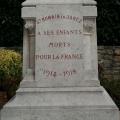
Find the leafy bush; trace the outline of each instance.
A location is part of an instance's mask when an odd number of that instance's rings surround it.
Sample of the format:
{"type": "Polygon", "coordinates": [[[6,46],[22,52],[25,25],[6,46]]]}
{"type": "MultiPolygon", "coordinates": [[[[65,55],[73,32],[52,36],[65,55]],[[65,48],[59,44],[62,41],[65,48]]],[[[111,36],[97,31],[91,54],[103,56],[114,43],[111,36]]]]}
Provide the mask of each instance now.
{"type": "Polygon", "coordinates": [[[21,59],[21,55],[18,53],[12,50],[8,50],[2,49],[0,51],[0,90],[7,91],[8,93],[8,97],[11,97],[15,92],[15,91],[17,88],[21,79],[22,70],[21,59]]]}

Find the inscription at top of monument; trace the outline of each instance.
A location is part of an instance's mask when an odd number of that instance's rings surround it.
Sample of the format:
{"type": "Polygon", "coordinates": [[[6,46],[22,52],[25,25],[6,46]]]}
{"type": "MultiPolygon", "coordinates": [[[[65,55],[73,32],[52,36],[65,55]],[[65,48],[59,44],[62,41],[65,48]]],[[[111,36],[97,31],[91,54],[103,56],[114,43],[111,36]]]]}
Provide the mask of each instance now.
{"type": "Polygon", "coordinates": [[[59,6],[55,5],[54,6],[50,5],[50,6],[43,5],[37,7],[37,11],[36,30],[36,41],[35,62],[35,80],[40,81],[42,86],[50,85],[50,84],[54,86],[71,86],[76,84],[79,83],[80,79],[83,79],[84,66],[83,63],[83,32],[83,21],[82,10],[80,6],[75,5],[75,6],[71,8],[70,5],[63,5],[59,6]]]}

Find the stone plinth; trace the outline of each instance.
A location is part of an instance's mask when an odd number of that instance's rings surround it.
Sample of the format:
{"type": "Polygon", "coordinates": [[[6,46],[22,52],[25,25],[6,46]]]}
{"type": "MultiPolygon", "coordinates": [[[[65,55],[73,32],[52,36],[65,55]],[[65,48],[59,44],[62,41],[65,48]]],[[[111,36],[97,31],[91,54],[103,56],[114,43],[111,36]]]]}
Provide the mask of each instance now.
{"type": "Polygon", "coordinates": [[[119,113],[118,109],[112,100],[104,89],[100,85],[98,78],[97,46],[96,33],[96,19],[97,13],[96,6],[96,2],[92,0],[32,0],[28,0],[23,3],[22,16],[25,21],[23,47],[23,80],[17,92],[15,97],[5,105],[1,112],[1,120],[66,120],[119,120],[119,113]]]}
{"type": "Polygon", "coordinates": [[[115,105],[108,95],[102,87],[84,87],[78,88],[74,87],[76,88],[36,88],[30,89],[32,88],[27,88],[19,89],[15,99],[11,101],[6,105],[2,111],[2,120],[44,120],[48,119],[53,120],[59,119],[58,120],[62,119],[63,120],[111,120],[119,120],[119,112],[115,105]]]}

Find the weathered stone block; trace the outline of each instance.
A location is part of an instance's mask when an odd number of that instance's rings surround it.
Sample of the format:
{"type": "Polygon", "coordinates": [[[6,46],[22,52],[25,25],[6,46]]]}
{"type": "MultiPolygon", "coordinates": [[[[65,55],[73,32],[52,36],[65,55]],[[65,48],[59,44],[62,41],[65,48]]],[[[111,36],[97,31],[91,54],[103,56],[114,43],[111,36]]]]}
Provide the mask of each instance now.
{"type": "Polygon", "coordinates": [[[17,92],[15,97],[5,105],[1,112],[1,120],[119,120],[119,113],[118,109],[110,97],[107,93],[104,88],[101,87],[98,78],[97,46],[96,33],[96,19],[97,13],[96,2],[93,0],[32,0],[28,0],[23,3],[22,16],[25,21],[24,31],[23,50],[23,75],[24,79],[21,83],[19,90],[17,92]]]}

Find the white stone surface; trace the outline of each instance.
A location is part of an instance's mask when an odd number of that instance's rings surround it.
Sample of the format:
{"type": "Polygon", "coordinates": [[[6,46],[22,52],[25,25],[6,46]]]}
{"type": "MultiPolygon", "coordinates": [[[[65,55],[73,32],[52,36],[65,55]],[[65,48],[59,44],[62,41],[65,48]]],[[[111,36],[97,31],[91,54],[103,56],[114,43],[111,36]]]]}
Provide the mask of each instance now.
{"type": "Polygon", "coordinates": [[[52,84],[58,84],[62,86],[75,86],[75,84],[79,84],[80,80],[84,80],[84,66],[83,59],[84,61],[83,46],[83,21],[82,10],[82,6],[78,5],[73,6],[69,5],[65,6],[65,5],[60,6],[58,5],[49,5],[51,6],[45,5],[41,5],[37,7],[37,9],[38,13],[36,21],[36,38],[35,67],[35,80],[39,82],[40,82],[41,86],[39,87],[45,87],[52,86],[52,84]],[[47,20],[44,21],[43,18],[47,20]],[[41,11],[43,12],[38,12],[41,11]],[[50,19],[48,18],[51,17],[50,19]]]}
{"type": "Polygon", "coordinates": [[[98,77],[97,52],[96,29],[96,18],[97,14],[96,7],[96,2],[92,0],[41,0],[28,0],[23,3],[22,16],[26,22],[24,34],[24,38],[23,63],[23,75],[24,79],[21,83],[20,87],[16,94],[16,96],[9,101],[4,107],[1,111],[1,120],[119,120],[119,113],[118,109],[110,97],[107,93],[104,88],[100,87],[98,77]],[[80,53],[84,56],[80,57],[83,59],[69,60],[41,60],[36,60],[32,57],[35,55],[42,54],[65,54],[72,53],[80,53]],[[64,35],[56,35],[56,31],[61,29],[67,29],[68,31],[72,29],[81,30],[81,34],[74,32],[68,36],[66,32],[64,35]],[[55,14],[75,16],[81,17],[75,20],[75,18],[67,19],[66,18],[57,20],[54,16],[55,14]],[[69,76],[63,76],[64,70],[68,69],[75,69],[73,74],[69,76]],[[50,20],[50,19],[44,21],[45,16],[53,15],[54,19],[50,20]],[[52,74],[54,70],[61,76],[56,76],[56,73],[52,74]],[[61,47],[55,47],[57,41],[61,47]],[[77,21],[81,19],[80,23],[77,21]],[[34,23],[36,20],[36,26],[34,23]],[[35,69],[35,75],[33,74],[35,69]],[[52,44],[49,43],[52,41],[52,44]],[[40,72],[43,70],[43,73],[40,72]]]}
{"type": "MultiPolygon", "coordinates": [[[[23,7],[22,10],[22,14],[23,12],[22,16],[23,18],[27,18],[31,17],[32,18],[36,18],[36,6],[32,7],[33,6],[29,6],[27,7],[23,7]],[[29,11],[30,11],[30,12],[29,13],[29,11]]],[[[82,12],[83,10],[83,16],[87,16],[91,17],[89,16],[93,17],[97,16],[97,14],[96,7],[94,6],[90,7],[92,6],[84,6],[82,12]]],[[[70,4],[69,3],[69,5],[70,5],[70,4]]]]}
{"type": "Polygon", "coordinates": [[[84,66],[85,70],[91,70],[92,68],[92,64],[91,53],[92,55],[91,46],[91,41],[90,37],[91,35],[90,34],[86,34],[84,37],[83,46],[84,44],[84,52],[85,50],[84,55],[84,64],[85,68],[84,66]],[[88,58],[89,58],[89,59],[88,60],[88,58]]]}
{"type": "Polygon", "coordinates": [[[14,101],[11,101],[7,104],[8,105],[3,107],[7,108],[5,107],[10,107],[15,106],[13,107],[21,106],[21,105],[25,107],[30,107],[28,106],[34,107],[34,106],[38,107],[42,107],[46,106],[51,107],[49,106],[63,107],[61,106],[66,107],[72,106],[75,107],[88,107],[90,106],[95,107],[101,106],[103,109],[105,105],[107,109],[108,108],[111,108],[109,107],[116,108],[115,104],[113,102],[109,97],[108,95],[103,88],[99,87],[89,87],[79,88],[74,87],[76,88],[36,88],[30,89],[32,88],[27,88],[19,89],[15,98],[14,97],[14,101]],[[22,96],[24,97],[21,97],[22,96]]]}
{"type": "Polygon", "coordinates": [[[4,112],[8,114],[4,114],[5,118],[5,120],[62,120],[60,119],[65,120],[117,120],[117,119],[119,120],[117,116],[119,115],[116,112],[116,110],[104,109],[99,108],[101,109],[99,109],[95,108],[97,109],[84,108],[86,109],[80,108],[51,108],[50,106],[50,108],[32,109],[28,110],[30,109],[19,109],[19,110],[16,108],[9,110],[9,109],[4,112]],[[16,113],[16,114],[13,113],[17,112],[16,113]]]}
{"type": "Polygon", "coordinates": [[[73,0],[75,1],[71,0],[28,0],[24,2],[23,5],[24,6],[33,6],[41,4],[77,4],[90,5],[96,5],[96,2],[93,0],[73,0]]]}
{"type": "Polygon", "coordinates": [[[59,119],[66,120],[115,120],[119,120],[119,112],[115,105],[103,88],[99,87],[85,87],[83,88],[34,88],[35,89],[28,88],[20,89],[17,93],[16,97],[11,100],[8,104],[4,106],[4,108],[1,112],[2,115],[1,120],[47,120],[45,119],[54,120],[59,119]]]}

